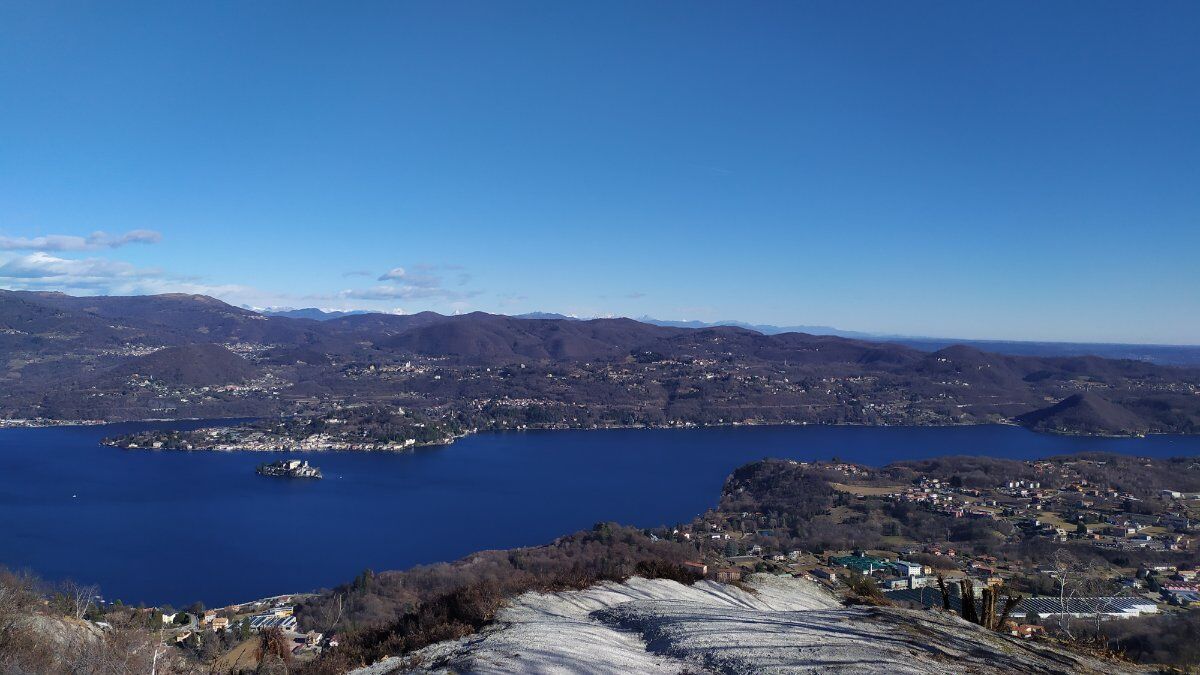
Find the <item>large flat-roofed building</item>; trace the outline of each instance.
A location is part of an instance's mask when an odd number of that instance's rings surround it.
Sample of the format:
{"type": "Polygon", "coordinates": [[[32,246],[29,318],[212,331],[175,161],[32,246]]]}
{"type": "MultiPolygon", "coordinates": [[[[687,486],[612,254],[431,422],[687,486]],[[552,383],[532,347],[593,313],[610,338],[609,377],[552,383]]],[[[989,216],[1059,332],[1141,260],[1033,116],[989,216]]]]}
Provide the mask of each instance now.
{"type": "Polygon", "coordinates": [[[891,565],[888,561],[863,554],[855,554],[853,555],[833,557],[829,560],[831,565],[838,566],[856,571],[863,574],[870,574],[876,570],[889,569],[891,565]]]}
{"type": "Polygon", "coordinates": [[[261,614],[250,617],[250,622],[249,626],[252,631],[259,631],[271,628],[278,627],[286,631],[291,631],[295,629],[297,625],[297,619],[293,616],[280,616],[273,612],[269,613],[261,614]]]}
{"type": "MultiPolygon", "coordinates": [[[[1014,619],[1023,619],[1035,614],[1042,617],[1060,616],[1064,613],[1074,618],[1101,616],[1108,619],[1131,618],[1159,612],[1158,606],[1154,601],[1143,598],[1112,596],[1083,597],[1067,599],[1064,604],[1059,598],[1048,596],[1023,598],[1009,615],[1014,619]]],[[[942,597],[939,589],[932,587],[925,588],[884,591],[885,596],[895,602],[910,602],[922,604],[928,607],[942,607],[942,597]]],[[[951,609],[960,613],[962,602],[956,586],[950,585],[949,590],[951,609]]],[[[982,603],[977,597],[976,604],[982,603]]]]}

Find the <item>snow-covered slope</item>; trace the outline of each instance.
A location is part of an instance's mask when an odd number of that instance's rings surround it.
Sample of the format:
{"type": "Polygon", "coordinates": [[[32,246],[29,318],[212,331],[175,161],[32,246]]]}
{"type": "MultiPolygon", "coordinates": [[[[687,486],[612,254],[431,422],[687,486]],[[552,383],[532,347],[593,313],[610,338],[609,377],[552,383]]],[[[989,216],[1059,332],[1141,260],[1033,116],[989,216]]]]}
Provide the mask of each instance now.
{"type": "Polygon", "coordinates": [[[1057,649],[998,635],[941,612],[844,606],[820,586],[807,581],[756,575],[748,580],[754,592],[706,581],[689,587],[671,581],[634,578],[623,584],[604,583],[585,590],[550,594],[529,593],[515,598],[481,634],[431,646],[405,658],[388,659],[356,673],[360,675],[381,675],[397,672],[480,673],[589,673],[599,675],[637,673],[949,673],[1120,673],[1115,663],[1096,661],[1057,649]]]}

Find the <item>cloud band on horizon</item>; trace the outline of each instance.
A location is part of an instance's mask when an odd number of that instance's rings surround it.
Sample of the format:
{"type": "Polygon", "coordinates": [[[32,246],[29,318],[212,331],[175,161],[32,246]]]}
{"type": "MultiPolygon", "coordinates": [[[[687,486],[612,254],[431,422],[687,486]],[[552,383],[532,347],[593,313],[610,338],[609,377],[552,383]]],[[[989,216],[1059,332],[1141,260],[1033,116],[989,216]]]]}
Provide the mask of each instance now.
{"type": "Polygon", "coordinates": [[[54,251],[87,251],[118,248],[131,244],[154,244],[162,241],[162,235],[157,231],[142,229],[128,231],[124,235],[114,236],[98,230],[85,237],[74,235],[46,235],[34,237],[16,237],[0,236],[0,250],[16,251],[21,250],[45,252],[54,251]]]}

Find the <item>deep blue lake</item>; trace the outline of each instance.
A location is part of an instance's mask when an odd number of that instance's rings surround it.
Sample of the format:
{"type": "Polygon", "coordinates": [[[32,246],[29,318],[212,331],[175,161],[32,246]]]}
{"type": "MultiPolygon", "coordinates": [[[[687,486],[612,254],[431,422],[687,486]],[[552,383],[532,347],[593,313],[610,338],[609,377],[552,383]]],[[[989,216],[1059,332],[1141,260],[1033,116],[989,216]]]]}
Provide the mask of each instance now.
{"type": "Polygon", "coordinates": [[[461,557],[475,550],[539,544],[605,519],[644,527],[683,522],[715,504],[724,478],[739,464],[769,456],[811,460],[835,457],[870,465],[953,454],[973,454],[1022,459],[1093,450],[1158,457],[1200,455],[1200,437],[1162,436],[1139,439],[1102,439],[1050,436],[1005,426],[935,428],[801,427],[754,427],[677,430],[552,431],[477,435],[450,446],[404,454],[304,453],[325,472],[323,481],[269,479],[254,474],[256,464],[284,457],[281,453],[200,453],[119,450],[98,444],[106,436],[150,427],[187,427],[186,423],[0,430],[0,565],[32,571],[49,580],[68,578],[100,585],[105,598],[182,605],[200,599],[210,606],[337,585],[366,568],[384,570],[461,557]]]}

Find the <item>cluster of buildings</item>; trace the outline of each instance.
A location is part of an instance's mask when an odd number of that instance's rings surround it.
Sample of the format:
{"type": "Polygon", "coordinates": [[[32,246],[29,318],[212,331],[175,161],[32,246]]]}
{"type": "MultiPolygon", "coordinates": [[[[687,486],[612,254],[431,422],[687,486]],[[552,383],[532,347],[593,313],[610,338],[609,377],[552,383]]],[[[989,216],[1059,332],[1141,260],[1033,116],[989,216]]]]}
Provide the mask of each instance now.
{"type": "Polygon", "coordinates": [[[75,426],[88,426],[101,425],[107,423],[103,420],[97,419],[77,419],[79,420],[33,417],[35,418],[0,418],[0,429],[7,428],[34,428],[52,426],[68,425],[75,426]]]}
{"type": "MultiPolygon", "coordinates": [[[[726,583],[738,580],[765,560],[785,563],[790,574],[812,579],[833,587],[841,586],[845,578],[852,573],[871,578],[889,600],[901,604],[911,603],[941,608],[943,600],[936,572],[927,565],[898,558],[888,558],[857,551],[818,558],[794,551],[786,555],[764,556],[747,555],[726,557],[719,563],[707,564],[696,562],[685,563],[685,567],[699,576],[726,583]]],[[[1156,601],[1141,595],[1087,596],[1072,594],[1065,599],[1049,596],[1025,597],[1009,614],[1012,635],[1029,637],[1041,631],[1038,621],[1062,617],[1110,620],[1136,617],[1159,613],[1160,607],[1156,601]]],[[[959,612],[962,604],[958,581],[969,578],[977,587],[1004,585],[1004,580],[994,558],[979,556],[962,560],[962,570],[942,573],[953,611],[959,612]]],[[[1177,576],[1172,584],[1163,586],[1164,599],[1169,594],[1184,594],[1193,602],[1200,601],[1200,585],[1177,576]]],[[[1195,579],[1195,573],[1188,572],[1186,576],[1195,579]]],[[[942,555],[955,553],[951,550],[944,550],[942,555]]]]}
{"type": "Polygon", "coordinates": [[[1139,577],[1146,579],[1154,579],[1160,593],[1164,601],[1177,606],[1188,607],[1200,603],[1200,571],[1193,568],[1183,568],[1165,564],[1153,564],[1145,567],[1139,571],[1139,577]]]}
{"type": "MultiPolygon", "coordinates": [[[[1041,538],[1072,545],[1143,552],[1187,550],[1194,546],[1200,519],[1191,500],[1200,496],[1170,489],[1147,495],[1085,479],[1103,474],[1104,459],[1028,462],[1024,476],[998,479],[994,487],[981,487],[978,472],[970,480],[922,475],[906,486],[886,486],[887,478],[868,468],[842,463],[817,466],[834,488],[858,499],[903,503],[908,514],[914,505],[946,518],[999,521],[982,530],[1015,543],[1041,538]]],[[[956,599],[960,580],[969,579],[976,588],[1009,585],[1014,578],[1057,577],[1053,569],[1039,569],[1019,560],[999,561],[990,555],[963,555],[948,544],[905,542],[891,552],[842,551],[823,556],[776,550],[785,544],[771,528],[782,521],[779,514],[713,512],[670,533],[677,540],[716,543],[704,565],[695,562],[697,572],[712,579],[759,571],[808,577],[837,587],[852,573],[870,577],[879,589],[898,600],[942,605],[939,572],[956,599]],[[937,561],[938,571],[928,565],[937,561]]],[[[1138,573],[1136,563],[1123,570],[1107,570],[1101,577],[1084,570],[1095,587],[1105,586],[1110,590],[1087,593],[1082,578],[1066,603],[1055,597],[1028,597],[1012,614],[1014,634],[1028,636],[1037,632],[1035,617],[1049,615],[1119,619],[1157,613],[1167,605],[1187,606],[1200,603],[1200,580],[1195,571],[1162,564],[1138,573]]]]}
{"type": "MultiPolygon", "coordinates": [[[[922,588],[937,583],[930,566],[898,559],[888,560],[868,555],[861,551],[856,551],[849,555],[828,557],[828,567],[853,571],[866,576],[872,577],[881,589],[890,590],[922,588]]],[[[829,578],[828,573],[817,575],[824,578],[829,578]]]]}
{"type": "MultiPolygon", "coordinates": [[[[1022,479],[1005,481],[1000,487],[979,489],[967,488],[936,478],[922,477],[918,484],[883,497],[887,499],[919,504],[934,512],[957,518],[978,518],[1009,521],[1024,537],[1042,537],[1057,541],[1082,540],[1101,549],[1169,551],[1187,549],[1192,543],[1191,529],[1197,524],[1190,517],[1185,504],[1171,502],[1137,510],[1156,512],[1133,514],[1130,505],[1145,504],[1145,500],[1131,493],[1104,486],[1093,485],[1058,464],[1038,461],[1032,468],[1048,477],[1038,480],[1022,479]]],[[[1200,496],[1165,489],[1161,494],[1164,499],[1181,501],[1200,496]]]]}
{"type": "MultiPolygon", "coordinates": [[[[697,576],[722,583],[733,583],[741,580],[743,573],[741,569],[732,564],[717,565],[711,566],[701,562],[685,562],[682,566],[697,576]]],[[[735,561],[728,561],[731,563],[737,562],[735,561]]]]}
{"type": "Polygon", "coordinates": [[[412,360],[407,360],[402,363],[397,362],[368,364],[351,364],[344,367],[341,372],[349,379],[389,379],[397,375],[426,375],[436,372],[437,366],[436,362],[446,360],[438,358],[426,357],[416,363],[412,360]]]}
{"type": "MultiPolygon", "coordinates": [[[[235,398],[256,395],[276,396],[290,384],[268,372],[259,377],[243,381],[216,385],[194,386],[171,385],[152,376],[135,373],[125,380],[128,386],[142,390],[162,401],[168,401],[186,404],[206,400],[214,400],[217,395],[235,398]]],[[[105,396],[103,391],[92,394],[98,396],[105,396]]]]}
{"type": "MultiPolygon", "coordinates": [[[[247,615],[239,615],[236,607],[220,613],[215,610],[208,610],[200,617],[198,627],[182,629],[175,634],[176,643],[182,643],[192,638],[196,630],[207,630],[218,632],[230,630],[239,624],[254,633],[276,628],[282,631],[286,639],[293,643],[292,651],[296,654],[304,652],[318,652],[326,646],[336,646],[336,640],[328,639],[322,633],[314,631],[303,632],[299,630],[297,620],[294,614],[294,606],[286,604],[276,604],[247,615]]],[[[168,622],[168,616],[164,615],[164,622],[168,622]]],[[[257,603],[261,608],[263,603],[257,603]]]]}
{"type": "Polygon", "coordinates": [[[935,512],[957,518],[977,518],[996,519],[999,515],[997,500],[983,498],[977,491],[954,488],[949,484],[936,478],[922,477],[919,484],[888,496],[891,500],[920,504],[935,512]]]}
{"type": "MultiPolygon", "coordinates": [[[[928,607],[942,606],[943,598],[936,574],[929,566],[897,558],[891,559],[869,555],[861,550],[849,554],[828,556],[825,565],[808,570],[808,575],[837,585],[839,576],[852,572],[870,577],[892,602],[921,604],[928,607]]],[[[1159,613],[1159,605],[1152,599],[1135,595],[1103,596],[1071,596],[1064,599],[1048,596],[1026,597],[1014,607],[1009,616],[1013,621],[1012,630],[1014,635],[1029,637],[1039,631],[1038,627],[1031,628],[1028,622],[1050,617],[1121,619],[1159,613]]],[[[957,612],[962,608],[958,580],[969,579],[978,587],[1003,585],[1004,581],[993,557],[979,556],[963,562],[963,570],[945,573],[943,577],[953,610],[957,612]]],[[[1197,584],[1188,583],[1189,592],[1197,594],[1197,584]]]]}

